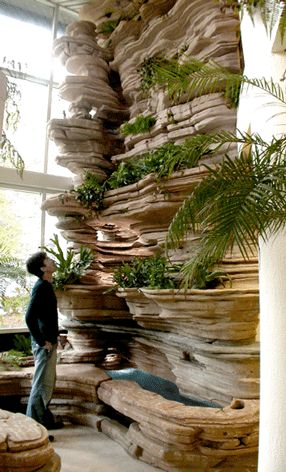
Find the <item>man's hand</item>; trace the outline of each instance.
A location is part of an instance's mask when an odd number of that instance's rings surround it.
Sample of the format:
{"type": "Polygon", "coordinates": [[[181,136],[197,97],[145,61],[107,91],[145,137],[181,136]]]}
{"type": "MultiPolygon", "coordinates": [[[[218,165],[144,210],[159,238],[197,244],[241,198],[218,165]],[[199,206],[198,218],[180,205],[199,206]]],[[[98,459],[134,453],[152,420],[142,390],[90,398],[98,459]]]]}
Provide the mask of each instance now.
{"type": "Polygon", "coordinates": [[[45,341],[45,345],[43,346],[45,350],[46,349],[49,353],[52,349],[52,343],[48,342],[50,341],[45,341]]]}

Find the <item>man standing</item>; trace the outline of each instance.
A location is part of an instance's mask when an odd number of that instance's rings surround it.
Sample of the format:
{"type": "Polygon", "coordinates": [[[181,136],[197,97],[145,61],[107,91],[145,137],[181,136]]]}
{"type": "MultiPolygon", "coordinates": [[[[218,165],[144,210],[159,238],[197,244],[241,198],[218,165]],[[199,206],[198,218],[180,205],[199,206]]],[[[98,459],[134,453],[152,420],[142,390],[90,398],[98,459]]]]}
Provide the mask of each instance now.
{"type": "Polygon", "coordinates": [[[55,422],[54,418],[48,407],[51,400],[55,384],[56,378],[57,344],[59,331],[58,324],[57,300],[52,285],[52,276],[56,269],[56,265],[54,261],[48,257],[45,252],[37,252],[30,257],[26,262],[26,267],[28,272],[38,277],[38,279],[33,288],[28,308],[25,317],[27,325],[31,335],[32,348],[35,362],[35,367],[31,390],[28,402],[26,414],[49,429],[57,429],[64,426],[62,422],[55,422]]]}

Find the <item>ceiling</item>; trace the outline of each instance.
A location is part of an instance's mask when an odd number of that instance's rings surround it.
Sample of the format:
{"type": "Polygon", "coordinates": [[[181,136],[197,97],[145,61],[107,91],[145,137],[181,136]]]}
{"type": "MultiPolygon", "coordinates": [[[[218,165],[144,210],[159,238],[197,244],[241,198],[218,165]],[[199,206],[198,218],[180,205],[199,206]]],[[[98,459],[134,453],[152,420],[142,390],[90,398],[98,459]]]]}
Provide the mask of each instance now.
{"type": "Polygon", "coordinates": [[[39,3],[45,4],[53,6],[58,5],[78,14],[81,8],[84,4],[89,3],[89,0],[35,0],[39,3]]]}
{"type": "Polygon", "coordinates": [[[61,7],[59,11],[59,19],[62,24],[66,25],[77,19],[79,12],[83,6],[92,0],[0,0],[0,14],[5,14],[16,17],[27,18],[51,19],[53,15],[54,7],[57,6],[61,7]]]}

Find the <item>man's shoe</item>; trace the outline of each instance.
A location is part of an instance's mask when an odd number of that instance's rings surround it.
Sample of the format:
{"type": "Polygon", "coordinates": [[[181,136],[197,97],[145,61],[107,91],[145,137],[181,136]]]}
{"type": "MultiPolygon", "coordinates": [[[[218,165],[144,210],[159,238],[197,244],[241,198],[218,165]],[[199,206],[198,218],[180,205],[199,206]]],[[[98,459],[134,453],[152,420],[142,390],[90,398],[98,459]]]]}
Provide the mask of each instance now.
{"type": "Polygon", "coordinates": [[[48,438],[50,442],[53,442],[54,440],[55,439],[53,435],[49,435],[48,438]]]}

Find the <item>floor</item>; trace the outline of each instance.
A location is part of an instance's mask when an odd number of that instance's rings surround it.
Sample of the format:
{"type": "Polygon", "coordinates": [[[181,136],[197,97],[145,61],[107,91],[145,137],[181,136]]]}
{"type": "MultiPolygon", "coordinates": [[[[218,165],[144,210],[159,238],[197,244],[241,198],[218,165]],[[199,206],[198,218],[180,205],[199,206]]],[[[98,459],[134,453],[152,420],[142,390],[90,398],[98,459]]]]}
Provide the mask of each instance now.
{"type": "Polygon", "coordinates": [[[135,459],[128,455],[122,447],[102,433],[96,431],[89,427],[66,424],[63,429],[49,432],[56,438],[52,444],[55,450],[61,457],[62,465],[61,472],[162,472],[162,470],[135,459]]]}

